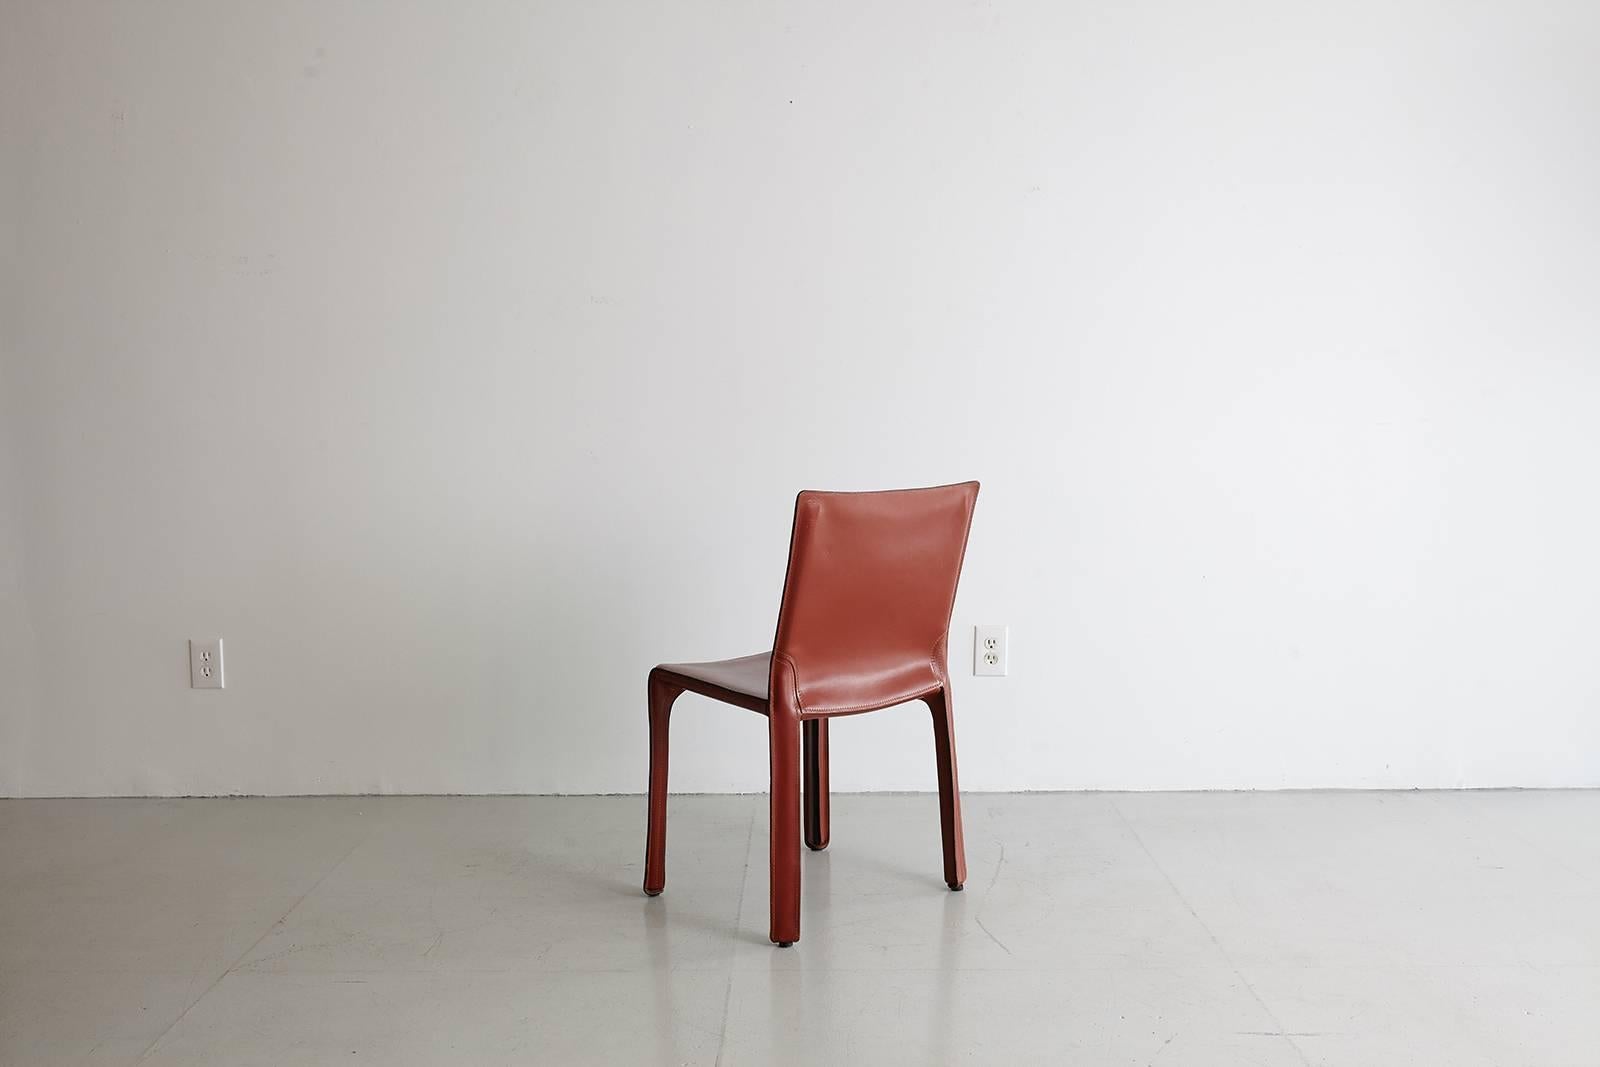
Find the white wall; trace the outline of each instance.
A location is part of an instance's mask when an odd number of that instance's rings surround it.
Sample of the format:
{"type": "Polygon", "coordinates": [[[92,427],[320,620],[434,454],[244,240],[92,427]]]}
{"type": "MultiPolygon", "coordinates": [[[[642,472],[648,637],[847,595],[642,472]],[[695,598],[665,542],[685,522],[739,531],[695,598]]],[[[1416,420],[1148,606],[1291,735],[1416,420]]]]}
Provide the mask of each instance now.
{"type": "MultiPolygon", "coordinates": [[[[0,8],[5,297],[0,551],[0,794],[637,791],[644,785],[644,674],[652,662],[758,651],[771,635],[795,490],[984,481],[955,627],[963,782],[969,788],[1600,785],[1600,66],[1600,4],[1565,2],[731,3],[80,3],[6,0],[0,8]],[[1012,626],[1012,677],[970,678],[972,623],[1012,626]],[[187,690],[185,639],[226,638],[229,689],[187,690]]],[[[762,789],[763,721],[685,697],[674,736],[676,789],[762,789]]],[[[908,708],[837,725],[837,788],[929,788],[933,782],[927,716],[908,708]]]]}

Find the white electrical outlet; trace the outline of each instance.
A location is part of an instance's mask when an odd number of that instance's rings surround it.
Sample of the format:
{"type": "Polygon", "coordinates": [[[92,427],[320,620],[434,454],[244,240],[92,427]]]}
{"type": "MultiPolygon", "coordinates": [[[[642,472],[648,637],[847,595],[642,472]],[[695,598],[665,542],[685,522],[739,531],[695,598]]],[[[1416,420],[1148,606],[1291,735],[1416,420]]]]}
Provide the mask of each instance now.
{"type": "Polygon", "coordinates": [[[191,676],[191,688],[200,689],[224,689],[223,658],[223,641],[219,638],[212,639],[191,639],[189,643],[191,676]]]}
{"type": "Polygon", "coordinates": [[[1008,671],[1007,626],[980,625],[975,627],[973,673],[977,676],[1005,676],[1008,671]]]}

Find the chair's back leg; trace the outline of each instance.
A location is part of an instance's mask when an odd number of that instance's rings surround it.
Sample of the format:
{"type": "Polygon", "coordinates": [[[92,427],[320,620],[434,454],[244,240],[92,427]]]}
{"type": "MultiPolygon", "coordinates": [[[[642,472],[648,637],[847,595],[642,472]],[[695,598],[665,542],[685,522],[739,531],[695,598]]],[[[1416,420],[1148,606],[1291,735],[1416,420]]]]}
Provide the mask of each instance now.
{"type": "Polygon", "coordinates": [[[668,745],[670,712],[673,704],[682,691],[653,670],[648,681],[649,752],[647,836],[643,890],[649,896],[657,895],[664,889],[668,777],[668,745]]]}
{"type": "Polygon", "coordinates": [[[962,890],[966,877],[966,871],[950,690],[947,682],[941,689],[925,698],[932,714],[935,739],[945,879],[950,890],[962,890]]]}
{"type": "Polygon", "coordinates": [[[830,837],[829,781],[828,723],[827,719],[811,719],[803,722],[804,778],[804,836],[806,845],[812,850],[822,850],[827,847],[830,837]]]}

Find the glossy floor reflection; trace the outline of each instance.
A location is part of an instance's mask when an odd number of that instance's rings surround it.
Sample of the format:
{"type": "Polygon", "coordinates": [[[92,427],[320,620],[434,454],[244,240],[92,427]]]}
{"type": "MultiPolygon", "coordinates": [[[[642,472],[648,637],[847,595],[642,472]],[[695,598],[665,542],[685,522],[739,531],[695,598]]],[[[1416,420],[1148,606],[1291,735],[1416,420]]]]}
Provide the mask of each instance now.
{"type": "Polygon", "coordinates": [[[1600,1044],[1599,792],[1411,793],[967,795],[968,891],[950,894],[941,881],[936,798],[925,795],[835,796],[831,849],[806,856],[802,942],[784,951],[766,943],[765,797],[678,797],[671,801],[667,893],[652,900],[639,893],[645,809],[641,798],[338,798],[0,801],[0,1063],[9,1064],[1347,1064],[1594,1064],[1600,1044]]]}

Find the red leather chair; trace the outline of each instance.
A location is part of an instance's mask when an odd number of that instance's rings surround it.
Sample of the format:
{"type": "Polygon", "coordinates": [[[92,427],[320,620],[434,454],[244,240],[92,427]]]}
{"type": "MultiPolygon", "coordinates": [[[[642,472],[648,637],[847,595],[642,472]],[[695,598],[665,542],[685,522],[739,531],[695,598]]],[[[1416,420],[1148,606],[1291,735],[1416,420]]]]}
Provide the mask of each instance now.
{"type": "Polygon", "coordinates": [[[657,665],[648,675],[650,773],[644,891],[652,897],[664,890],[669,717],[676,698],[687,690],[768,716],[771,796],[770,940],[782,947],[792,945],[800,936],[802,745],[804,773],[804,842],[815,851],[828,845],[828,722],[831,717],[873,711],[917,699],[932,711],[939,787],[945,882],[952,891],[962,890],[966,876],[959,803],[947,653],[948,628],[979,483],[969,482],[942,487],[866,493],[802,492],[797,498],[787,574],[772,651],[722,661],[657,665]]]}

